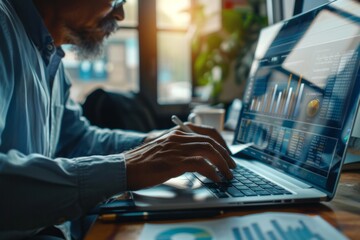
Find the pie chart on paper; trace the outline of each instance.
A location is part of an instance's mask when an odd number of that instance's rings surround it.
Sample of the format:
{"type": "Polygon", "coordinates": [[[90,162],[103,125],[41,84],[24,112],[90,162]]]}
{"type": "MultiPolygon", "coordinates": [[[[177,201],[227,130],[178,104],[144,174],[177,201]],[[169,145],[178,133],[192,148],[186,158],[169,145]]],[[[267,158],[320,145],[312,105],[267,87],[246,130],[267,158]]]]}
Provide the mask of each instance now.
{"type": "Polygon", "coordinates": [[[205,230],[200,228],[184,227],[182,228],[175,228],[167,230],[157,235],[156,240],[176,240],[180,239],[193,240],[213,240],[213,238],[210,233],[205,230]]]}

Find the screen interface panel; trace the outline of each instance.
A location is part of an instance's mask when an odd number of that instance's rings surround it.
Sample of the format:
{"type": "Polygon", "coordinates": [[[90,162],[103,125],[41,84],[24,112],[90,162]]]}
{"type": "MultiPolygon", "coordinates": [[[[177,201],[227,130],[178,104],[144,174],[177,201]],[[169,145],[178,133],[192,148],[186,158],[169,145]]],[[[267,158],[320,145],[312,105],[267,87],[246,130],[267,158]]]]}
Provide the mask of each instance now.
{"type": "Polygon", "coordinates": [[[238,126],[236,138],[236,143],[255,143],[252,147],[244,150],[244,153],[315,185],[325,191],[332,193],[337,180],[340,166],[351,131],[358,103],[360,79],[358,73],[359,66],[360,18],[360,5],[358,1],[343,0],[332,3],[284,22],[266,28],[261,32],[243,101],[243,109],[238,126]]]}

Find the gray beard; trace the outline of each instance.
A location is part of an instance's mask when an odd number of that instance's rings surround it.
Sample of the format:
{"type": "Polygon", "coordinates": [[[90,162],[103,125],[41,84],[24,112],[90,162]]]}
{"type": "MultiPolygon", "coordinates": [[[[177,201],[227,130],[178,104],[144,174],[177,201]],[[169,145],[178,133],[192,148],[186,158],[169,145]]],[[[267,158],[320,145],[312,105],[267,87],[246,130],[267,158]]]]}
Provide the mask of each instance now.
{"type": "Polygon", "coordinates": [[[93,34],[93,30],[87,30],[77,31],[69,28],[69,33],[68,37],[73,44],[72,49],[80,60],[93,60],[102,56],[104,48],[104,39],[108,38],[111,34],[119,29],[116,20],[108,19],[104,19],[99,25],[98,29],[106,33],[104,37],[100,38],[93,34]]]}
{"type": "Polygon", "coordinates": [[[103,54],[104,46],[103,41],[99,42],[100,41],[94,41],[91,39],[87,37],[88,38],[84,38],[77,36],[72,36],[71,35],[72,39],[76,39],[76,41],[74,41],[74,45],[72,45],[72,51],[74,51],[76,55],[79,60],[93,60],[98,58],[102,56],[103,54]]]}

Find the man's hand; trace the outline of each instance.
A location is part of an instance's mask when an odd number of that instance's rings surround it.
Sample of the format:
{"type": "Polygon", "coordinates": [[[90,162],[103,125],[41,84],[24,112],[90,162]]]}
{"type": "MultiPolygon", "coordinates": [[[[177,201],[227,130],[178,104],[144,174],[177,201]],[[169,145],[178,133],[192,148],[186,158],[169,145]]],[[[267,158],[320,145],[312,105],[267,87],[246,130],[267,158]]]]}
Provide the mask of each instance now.
{"type": "Polygon", "coordinates": [[[236,166],[225,146],[225,142],[217,131],[211,128],[197,126],[192,124],[187,124],[195,133],[184,133],[176,128],[154,140],[146,142],[145,144],[137,148],[124,153],[126,161],[128,190],[135,190],[156,185],[164,182],[171,178],[181,175],[186,172],[197,172],[216,182],[220,182],[220,178],[217,173],[217,169],[228,179],[233,178],[229,168],[233,168],[236,166]]]}

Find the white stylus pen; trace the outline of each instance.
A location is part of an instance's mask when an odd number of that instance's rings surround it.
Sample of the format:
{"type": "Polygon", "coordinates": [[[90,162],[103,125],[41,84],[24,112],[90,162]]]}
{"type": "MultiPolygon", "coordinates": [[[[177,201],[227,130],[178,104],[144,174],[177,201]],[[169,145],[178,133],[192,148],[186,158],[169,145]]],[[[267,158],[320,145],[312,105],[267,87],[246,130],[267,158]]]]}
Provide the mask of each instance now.
{"type": "Polygon", "coordinates": [[[183,132],[194,133],[194,131],[192,130],[181,121],[176,115],[172,115],[171,119],[173,123],[179,126],[181,130],[185,131],[183,132]]]}

